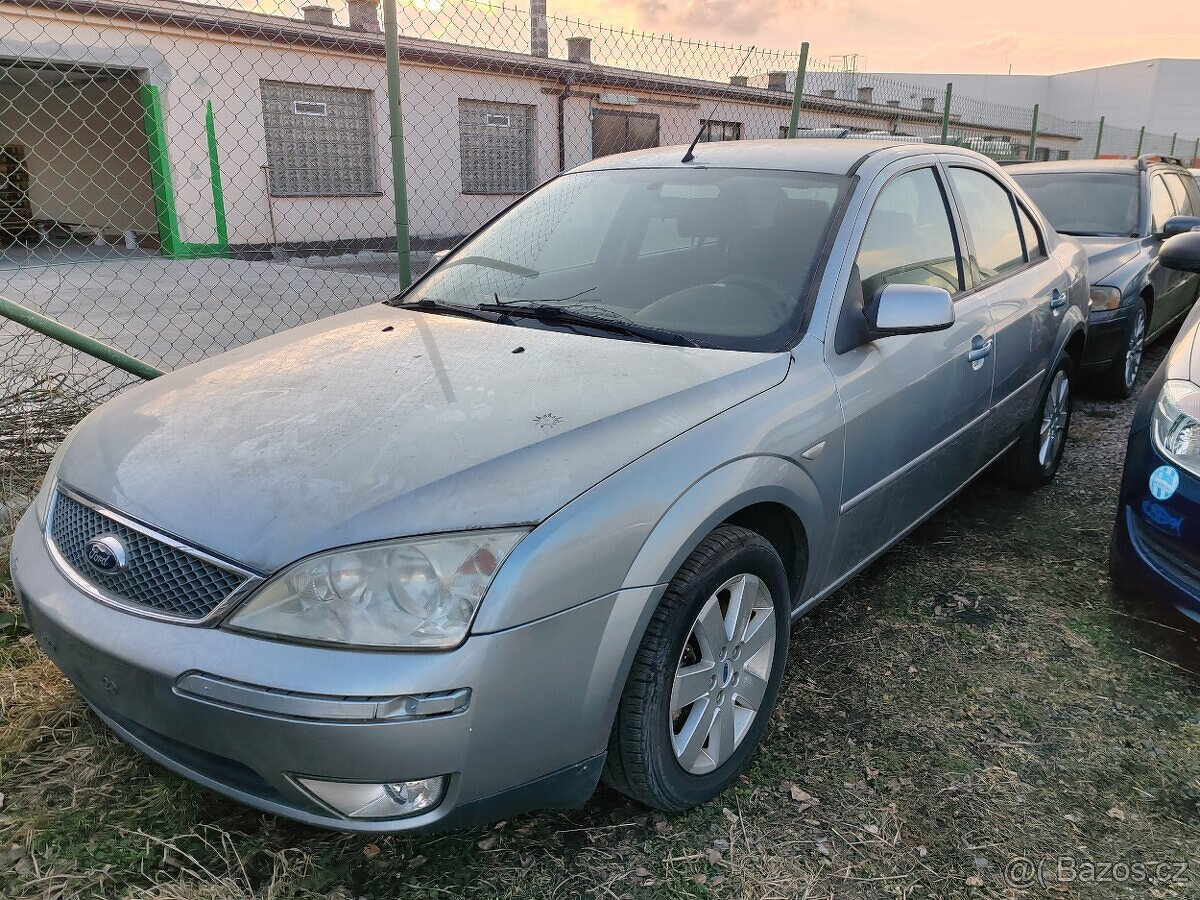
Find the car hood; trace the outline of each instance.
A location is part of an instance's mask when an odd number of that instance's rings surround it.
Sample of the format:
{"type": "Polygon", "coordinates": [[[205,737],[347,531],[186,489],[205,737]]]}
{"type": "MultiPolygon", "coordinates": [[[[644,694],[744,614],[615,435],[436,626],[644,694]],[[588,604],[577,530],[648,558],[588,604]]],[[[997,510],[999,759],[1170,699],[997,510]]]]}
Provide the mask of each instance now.
{"type": "Polygon", "coordinates": [[[1079,236],[1075,239],[1081,244],[1087,254],[1089,282],[1094,285],[1106,283],[1105,279],[1123,265],[1136,257],[1140,251],[1139,239],[1124,237],[1095,237],[1079,236]]]}
{"type": "Polygon", "coordinates": [[[1189,380],[1196,384],[1200,384],[1200,302],[1194,306],[1173,342],[1166,360],[1166,377],[1170,379],[1189,380]]]}
{"type": "Polygon", "coordinates": [[[791,356],[685,348],[497,324],[373,305],[278,334],[156,379],[121,395],[89,415],[62,456],[58,475],[63,482],[167,533],[266,573],[319,550],[391,537],[540,521],[614,471],[704,420],[782,381],[791,356]]]}

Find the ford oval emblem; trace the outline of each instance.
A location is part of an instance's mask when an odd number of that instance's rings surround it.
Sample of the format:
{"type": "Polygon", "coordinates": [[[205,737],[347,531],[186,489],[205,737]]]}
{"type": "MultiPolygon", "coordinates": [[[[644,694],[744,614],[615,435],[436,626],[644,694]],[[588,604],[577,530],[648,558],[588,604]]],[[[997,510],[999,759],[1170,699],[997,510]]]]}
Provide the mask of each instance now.
{"type": "Polygon", "coordinates": [[[121,571],[127,568],[128,562],[127,550],[122,541],[113,535],[102,535],[88,541],[85,548],[85,555],[88,562],[93,568],[106,573],[121,571]]]}

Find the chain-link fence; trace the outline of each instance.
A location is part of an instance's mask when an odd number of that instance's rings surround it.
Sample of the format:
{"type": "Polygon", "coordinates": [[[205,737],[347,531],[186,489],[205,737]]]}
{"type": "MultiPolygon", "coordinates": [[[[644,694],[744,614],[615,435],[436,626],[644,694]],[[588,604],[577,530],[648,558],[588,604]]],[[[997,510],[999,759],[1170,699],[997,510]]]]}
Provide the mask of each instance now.
{"type": "MultiPolygon", "coordinates": [[[[231,0],[198,4],[172,0],[0,0],[0,294],[166,370],[302,322],[390,296],[397,291],[397,219],[385,45],[378,0],[231,0]]],[[[800,55],[646,34],[547,15],[544,0],[519,9],[480,0],[402,0],[397,5],[407,231],[418,273],[434,250],[452,244],[544,179],[595,157],[652,146],[714,141],[788,136],[800,55]]],[[[973,148],[1002,161],[1168,153],[1192,159],[1200,145],[1195,136],[1163,136],[973,99],[953,92],[809,60],[804,68],[796,135],[948,142],[973,148]]],[[[130,376],[13,323],[0,321],[0,395],[8,396],[46,372],[71,373],[97,398],[129,381],[130,376]]]]}

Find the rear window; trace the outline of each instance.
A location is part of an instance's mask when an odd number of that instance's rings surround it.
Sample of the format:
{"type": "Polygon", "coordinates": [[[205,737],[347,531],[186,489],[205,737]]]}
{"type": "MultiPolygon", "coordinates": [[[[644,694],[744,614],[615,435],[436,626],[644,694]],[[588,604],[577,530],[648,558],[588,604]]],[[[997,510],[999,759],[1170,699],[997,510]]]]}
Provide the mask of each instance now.
{"type": "Polygon", "coordinates": [[[1134,173],[1072,172],[1047,172],[1043,173],[1011,173],[1057,231],[1065,234],[1084,236],[1127,236],[1137,234],[1139,211],[1139,176],[1134,173]]]}

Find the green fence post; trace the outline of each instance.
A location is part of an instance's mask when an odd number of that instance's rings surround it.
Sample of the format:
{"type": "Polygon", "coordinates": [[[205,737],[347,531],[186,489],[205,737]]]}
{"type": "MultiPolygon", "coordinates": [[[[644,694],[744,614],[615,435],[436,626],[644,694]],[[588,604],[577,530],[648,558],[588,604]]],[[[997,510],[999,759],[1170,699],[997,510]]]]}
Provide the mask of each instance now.
{"type": "Polygon", "coordinates": [[[1175,156],[1176,141],[1177,143],[1178,134],[1177,132],[1173,134],[1170,149],[1168,156],[1175,156]]]}
{"type": "Polygon", "coordinates": [[[1146,126],[1142,125],[1140,130],[1137,147],[1135,154],[1135,157],[1140,157],[1142,154],[1146,126]]]}
{"type": "Polygon", "coordinates": [[[802,101],[802,94],[806,71],[809,48],[809,43],[806,41],[801,43],[800,55],[797,68],[795,85],[793,94],[788,132],[788,138],[796,138],[802,101]]]}
{"type": "Polygon", "coordinates": [[[1098,131],[1094,155],[1094,159],[1099,159],[1101,152],[1102,140],[1105,121],[1105,117],[1101,116],[1098,127],[1098,131]]]}
{"type": "Polygon", "coordinates": [[[1035,153],[1038,130],[1038,121],[1040,104],[1035,104],[1033,107],[1031,123],[1030,138],[1026,159],[1030,161],[1035,160],[1035,153]]]}
{"type": "Polygon", "coordinates": [[[1197,166],[1197,160],[1200,159],[1200,137],[1198,137],[1195,142],[1192,158],[1192,167],[1197,166]]]}
{"type": "Polygon", "coordinates": [[[948,134],[951,108],[952,90],[953,86],[951,82],[948,82],[945,90],[944,107],[943,111],[940,143],[944,145],[948,143],[948,134]]]}
{"type": "Polygon", "coordinates": [[[4,317],[112,365],[117,368],[147,380],[162,376],[162,371],[115,348],[89,337],[37,312],[0,296],[0,317],[4,317]]]}
{"type": "Polygon", "coordinates": [[[394,191],[397,267],[401,290],[407,288],[412,282],[411,257],[404,145],[399,66],[398,35],[396,0],[384,0],[383,9],[391,149],[394,191]]]}

